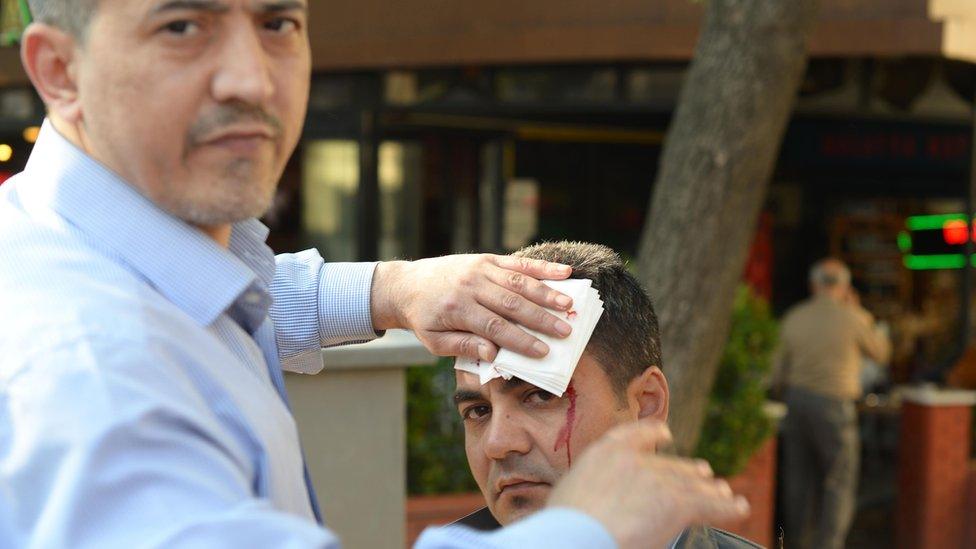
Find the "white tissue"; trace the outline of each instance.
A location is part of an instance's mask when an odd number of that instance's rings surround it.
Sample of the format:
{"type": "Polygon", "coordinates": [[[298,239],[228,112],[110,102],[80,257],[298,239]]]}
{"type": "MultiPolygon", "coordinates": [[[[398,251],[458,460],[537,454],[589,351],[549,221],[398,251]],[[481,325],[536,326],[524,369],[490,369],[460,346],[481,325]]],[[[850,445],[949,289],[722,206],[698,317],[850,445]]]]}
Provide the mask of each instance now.
{"type": "Polygon", "coordinates": [[[576,367],[603,312],[603,303],[597,290],[592,287],[592,281],[588,279],[569,279],[560,281],[542,281],[547,285],[573,299],[573,309],[569,312],[549,311],[553,314],[567,321],[573,328],[571,335],[563,339],[554,338],[523,327],[528,332],[548,344],[551,351],[543,359],[533,359],[505,349],[500,350],[494,362],[489,363],[478,360],[459,357],[454,368],[478,375],[482,385],[500,376],[506,379],[516,377],[559,396],[566,391],[576,367]]]}

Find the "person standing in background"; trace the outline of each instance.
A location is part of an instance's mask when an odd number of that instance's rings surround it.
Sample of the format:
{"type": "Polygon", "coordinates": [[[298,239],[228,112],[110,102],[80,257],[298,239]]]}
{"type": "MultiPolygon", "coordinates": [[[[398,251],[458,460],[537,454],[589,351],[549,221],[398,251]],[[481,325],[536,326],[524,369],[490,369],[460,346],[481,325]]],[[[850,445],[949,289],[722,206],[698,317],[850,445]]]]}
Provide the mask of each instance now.
{"type": "Polygon", "coordinates": [[[816,263],[810,270],[812,297],[790,309],[782,322],[780,344],[774,356],[773,371],[773,386],[781,389],[789,410],[783,428],[784,449],[785,535],[791,547],[842,548],[855,512],[858,477],[860,445],[855,401],[862,396],[861,371],[865,357],[884,365],[888,360],[891,348],[888,338],[876,325],[872,315],[851,298],[851,274],[847,266],[837,259],[827,258],[816,263]]]}

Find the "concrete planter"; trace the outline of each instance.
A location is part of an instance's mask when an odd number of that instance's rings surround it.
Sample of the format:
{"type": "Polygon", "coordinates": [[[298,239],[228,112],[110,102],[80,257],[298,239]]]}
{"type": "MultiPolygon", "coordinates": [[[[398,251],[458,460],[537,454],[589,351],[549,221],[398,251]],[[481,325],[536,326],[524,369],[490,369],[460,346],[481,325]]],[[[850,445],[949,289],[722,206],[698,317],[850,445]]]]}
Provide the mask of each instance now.
{"type": "Polygon", "coordinates": [[[406,451],[405,429],[406,425],[405,370],[411,365],[434,364],[436,360],[409,332],[390,330],[385,337],[366,344],[327,349],[323,351],[326,368],[320,375],[287,374],[286,381],[310,473],[315,485],[326,524],[339,535],[344,547],[378,549],[401,549],[405,535],[406,451]]]}
{"type": "Polygon", "coordinates": [[[406,546],[410,548],[425,528],[432,526],[448,524],[484,506],[486,501],[480,492],[473,493],[415,496],[408,497],[406,504],[406,513],[407,531],[406,546]]]}
{"type": "Polygon", "coordinates": [[[774,423],[776,427],[774,435],[769,438],[750,459],[743,471],[734,477],[726,479],[735,493],[742,495],[749,501],[752,512],[747,519],[734,523],[716,526],[741,536],[765,547],[774,547],[774,528],[777,472],[778,439],[775,433],[787,413],[787,407],[781,402],[769,401],[764,404],[764,412],[774,423]]]}
{"type": "Polygon", "coordinates": [[[734,477],[726,479],[735,493],[742,495],[750,502],[752,513],[747,519],[733,523],[716,525],[718,527],[743,537],[766,547],[773,547],[777,462],[777,438],[773,436],[754,454],[743,471],[734,477]]]}

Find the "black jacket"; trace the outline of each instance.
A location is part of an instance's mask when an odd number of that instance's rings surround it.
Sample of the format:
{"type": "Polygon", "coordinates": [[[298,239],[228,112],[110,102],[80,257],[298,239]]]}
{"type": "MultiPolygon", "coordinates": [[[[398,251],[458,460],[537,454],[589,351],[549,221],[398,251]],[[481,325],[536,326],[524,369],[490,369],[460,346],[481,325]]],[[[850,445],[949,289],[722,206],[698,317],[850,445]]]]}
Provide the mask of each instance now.
{"type": "MultiPolygon", "coordinates": [[[[706,527],[696,527],[687,530],[681,534],[674,549],[762,549],[762,547],[745,539],[725,531],[706,527]]],[[[458,520],[454,524],[463,525],[477,530],[490,531],[501,527],[487,507],[485,507],[458,520]]]]}

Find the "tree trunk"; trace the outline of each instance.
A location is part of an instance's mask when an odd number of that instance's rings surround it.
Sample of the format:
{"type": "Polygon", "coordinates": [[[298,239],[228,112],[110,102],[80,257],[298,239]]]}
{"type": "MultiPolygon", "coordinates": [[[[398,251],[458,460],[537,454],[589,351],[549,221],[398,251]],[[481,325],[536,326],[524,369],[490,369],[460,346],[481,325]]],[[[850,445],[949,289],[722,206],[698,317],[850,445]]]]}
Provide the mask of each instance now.
{"type": "Polygon", "coordinates": [[[727,338],[735,288],[740,281],[749,246],[782,139],[805,68],[807,39],[818,13],[818,0],[709,0],[699,40],[662,153],[660,169],[638,253],[639,274],[655,301],[661,325],[664,369],[672,391],[671,425],[679,454],[689,455],[695,448],[721,354],[727,338]]]}

